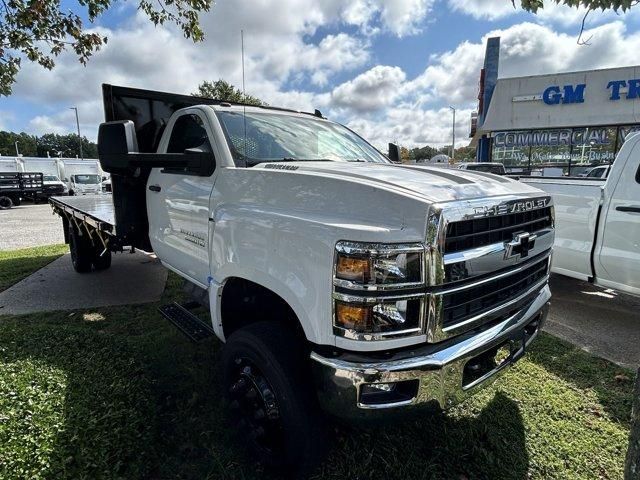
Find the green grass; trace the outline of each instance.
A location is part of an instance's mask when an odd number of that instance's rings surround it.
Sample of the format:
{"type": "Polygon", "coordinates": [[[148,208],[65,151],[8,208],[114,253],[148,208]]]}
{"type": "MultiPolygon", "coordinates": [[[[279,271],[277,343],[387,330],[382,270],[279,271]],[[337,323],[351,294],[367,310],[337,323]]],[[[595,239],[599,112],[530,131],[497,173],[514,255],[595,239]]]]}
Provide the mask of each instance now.
{"type": "MultiPolygon", "coordinates": [[[[271,477],[246,457],[226,424],[217,366],[220,344],[215,339],[194,346],[156,313],[156,305],[141,305],[0,318],[0,478],[87,478],[159,479],[176,478],[254,479],[271,477]]],[[[448,413],[409,419],[394,425],[365,430],[335,426],[329,457],[316,473],[315,478],[402,479],[566,479],[621,478],[628,437],[633,374],[604,360],[593,357],[550,336],[542,335],[526,358],[493,385],[448,413]]],[[[170,274],[164,302],[179,297],[179,281],[170,274]]]]}
{"type": "Polygon", "coordinates": [[[68,245],[50,245],[16,250],[4,251],[0,251],[0,291],[4,290],[56,259],[68,251],[68,245]]]}

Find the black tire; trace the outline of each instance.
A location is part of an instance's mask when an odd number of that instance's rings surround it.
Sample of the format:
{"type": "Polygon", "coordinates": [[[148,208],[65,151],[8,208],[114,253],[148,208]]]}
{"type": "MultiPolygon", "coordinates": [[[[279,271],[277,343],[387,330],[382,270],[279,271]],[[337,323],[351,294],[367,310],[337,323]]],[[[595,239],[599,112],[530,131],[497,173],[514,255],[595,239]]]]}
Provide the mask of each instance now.
{"type": "Polygon", "coordinates": [[[12,199],[6,196],[0,196],[0,210],[3,210],[12,208],[13,204],[12,199]]]}
{"type": "Polygon", "coordinates": [[[104,270],[109,269],[111,265],[112,255],[110,249],[103,253],[105,254],[100,255],[104,249],[101,244],[94,252],[93,265],[96,270],[104,270]]]}
{"type": "Polygon", "coordinates": [[[22,199],[19,197],[14,197],[12,200],[14,206],[20,206],[21,204],[22,199]]]}
{"type": "Polygon", "coordinates": [[[242,328],[231,335],[224,348],[222,361],[224,384],[230,409],[230,415],[242,442],[248,445],[251,452],[264,465],[301,477],[308,475],[325,456],[327,444],[326,424],[313,389],[308,357],[304,353],[302,340],[291,332],[291,328],[276,322],[258,322],[242,328]]]}
{"type": "Polygon", "coordinates": [[[74,196],[75,192],[73,190],[69,190],[68,195],[70,196],[74,196]]]}
{"type": "Polygon", "coordinates": [[[72,263],[75,271],[79,273],[87,273],[91,271],[92,262],[94,257],[94,250],[90,241],[86,235],[80,235],[76,228],[72,224],[69,227],[69,244],[72,263]]]}

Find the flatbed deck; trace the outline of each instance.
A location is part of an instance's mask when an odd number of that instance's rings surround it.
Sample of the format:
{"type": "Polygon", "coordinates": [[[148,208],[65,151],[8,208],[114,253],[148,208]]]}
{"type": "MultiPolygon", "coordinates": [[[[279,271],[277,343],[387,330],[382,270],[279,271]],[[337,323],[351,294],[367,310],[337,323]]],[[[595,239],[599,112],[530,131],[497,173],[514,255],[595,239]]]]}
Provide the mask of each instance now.
{"type": "Polygon", "coordinates": [[[114,235],[116,234],[115,210],[113,203],[112,195],[91,195],[89,196],[75,196],[51,197],[49,201],[55,212],[65,217],[70,216],[78,221],[87,223],[95,228],[99,231],[114,235]]]}

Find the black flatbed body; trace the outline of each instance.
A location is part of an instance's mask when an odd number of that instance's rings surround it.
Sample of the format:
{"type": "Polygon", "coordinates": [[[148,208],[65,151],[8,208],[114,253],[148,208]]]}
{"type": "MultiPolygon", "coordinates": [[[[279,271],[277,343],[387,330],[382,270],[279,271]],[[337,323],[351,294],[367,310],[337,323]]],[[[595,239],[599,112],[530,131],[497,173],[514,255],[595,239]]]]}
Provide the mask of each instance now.
{"type": "Polygon", "coordinates": [[[98,230],[112,236],[117,236],[113,199],[111,195],[88,195],[86,196],[76,196],[50,197],[49,202],[52,206],[53,210],[64,218],[72,217],[78,222],[85,223],[98,230]]]}

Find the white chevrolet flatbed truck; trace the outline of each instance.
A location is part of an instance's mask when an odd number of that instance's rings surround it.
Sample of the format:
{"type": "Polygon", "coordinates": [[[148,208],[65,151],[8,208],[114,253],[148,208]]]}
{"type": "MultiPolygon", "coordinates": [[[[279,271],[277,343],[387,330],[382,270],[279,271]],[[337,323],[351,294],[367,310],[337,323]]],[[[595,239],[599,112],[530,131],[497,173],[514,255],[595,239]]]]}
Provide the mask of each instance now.
{"type": "Polygon", "coordinates": [[[304,470],[320,459],[324,450],[325,412],[350,421],[384,419],[398,412],[447,408],[463,400],[521,358],[546,319],[550,295],[548,280],[554,233],[554,214],[551,197],[532,187],[492,174],[393,164],[354,132],[315,114],[265,107],[238,106],[222,101],[103,85],[106,120],[100,127],[98,141],[101,167],[112,175],[113,196],[51,198],[52,208],[61,215],[74,266],[79,273],[109,267],[112,253],[130,247],[155,252],[165,266],[183,278],[195,302],[162,306],[161,312],[194,341],[215,334],[224,344],[221,364],[231,414],[251,449],[264,463],[304,470]],[[202,323],[189,309],[194,303],[209,307],[211,323],[202,323]]]}
{"type": "Polygon", "coordinates": [[[556,232],[552,271],[556,273],[635,295],[640,295],[640,134],[635,134],[627,138],[610,169],[607,178],[521,177],[521,181],[544,191],[553,196],[556,215],[556,232]]]}

